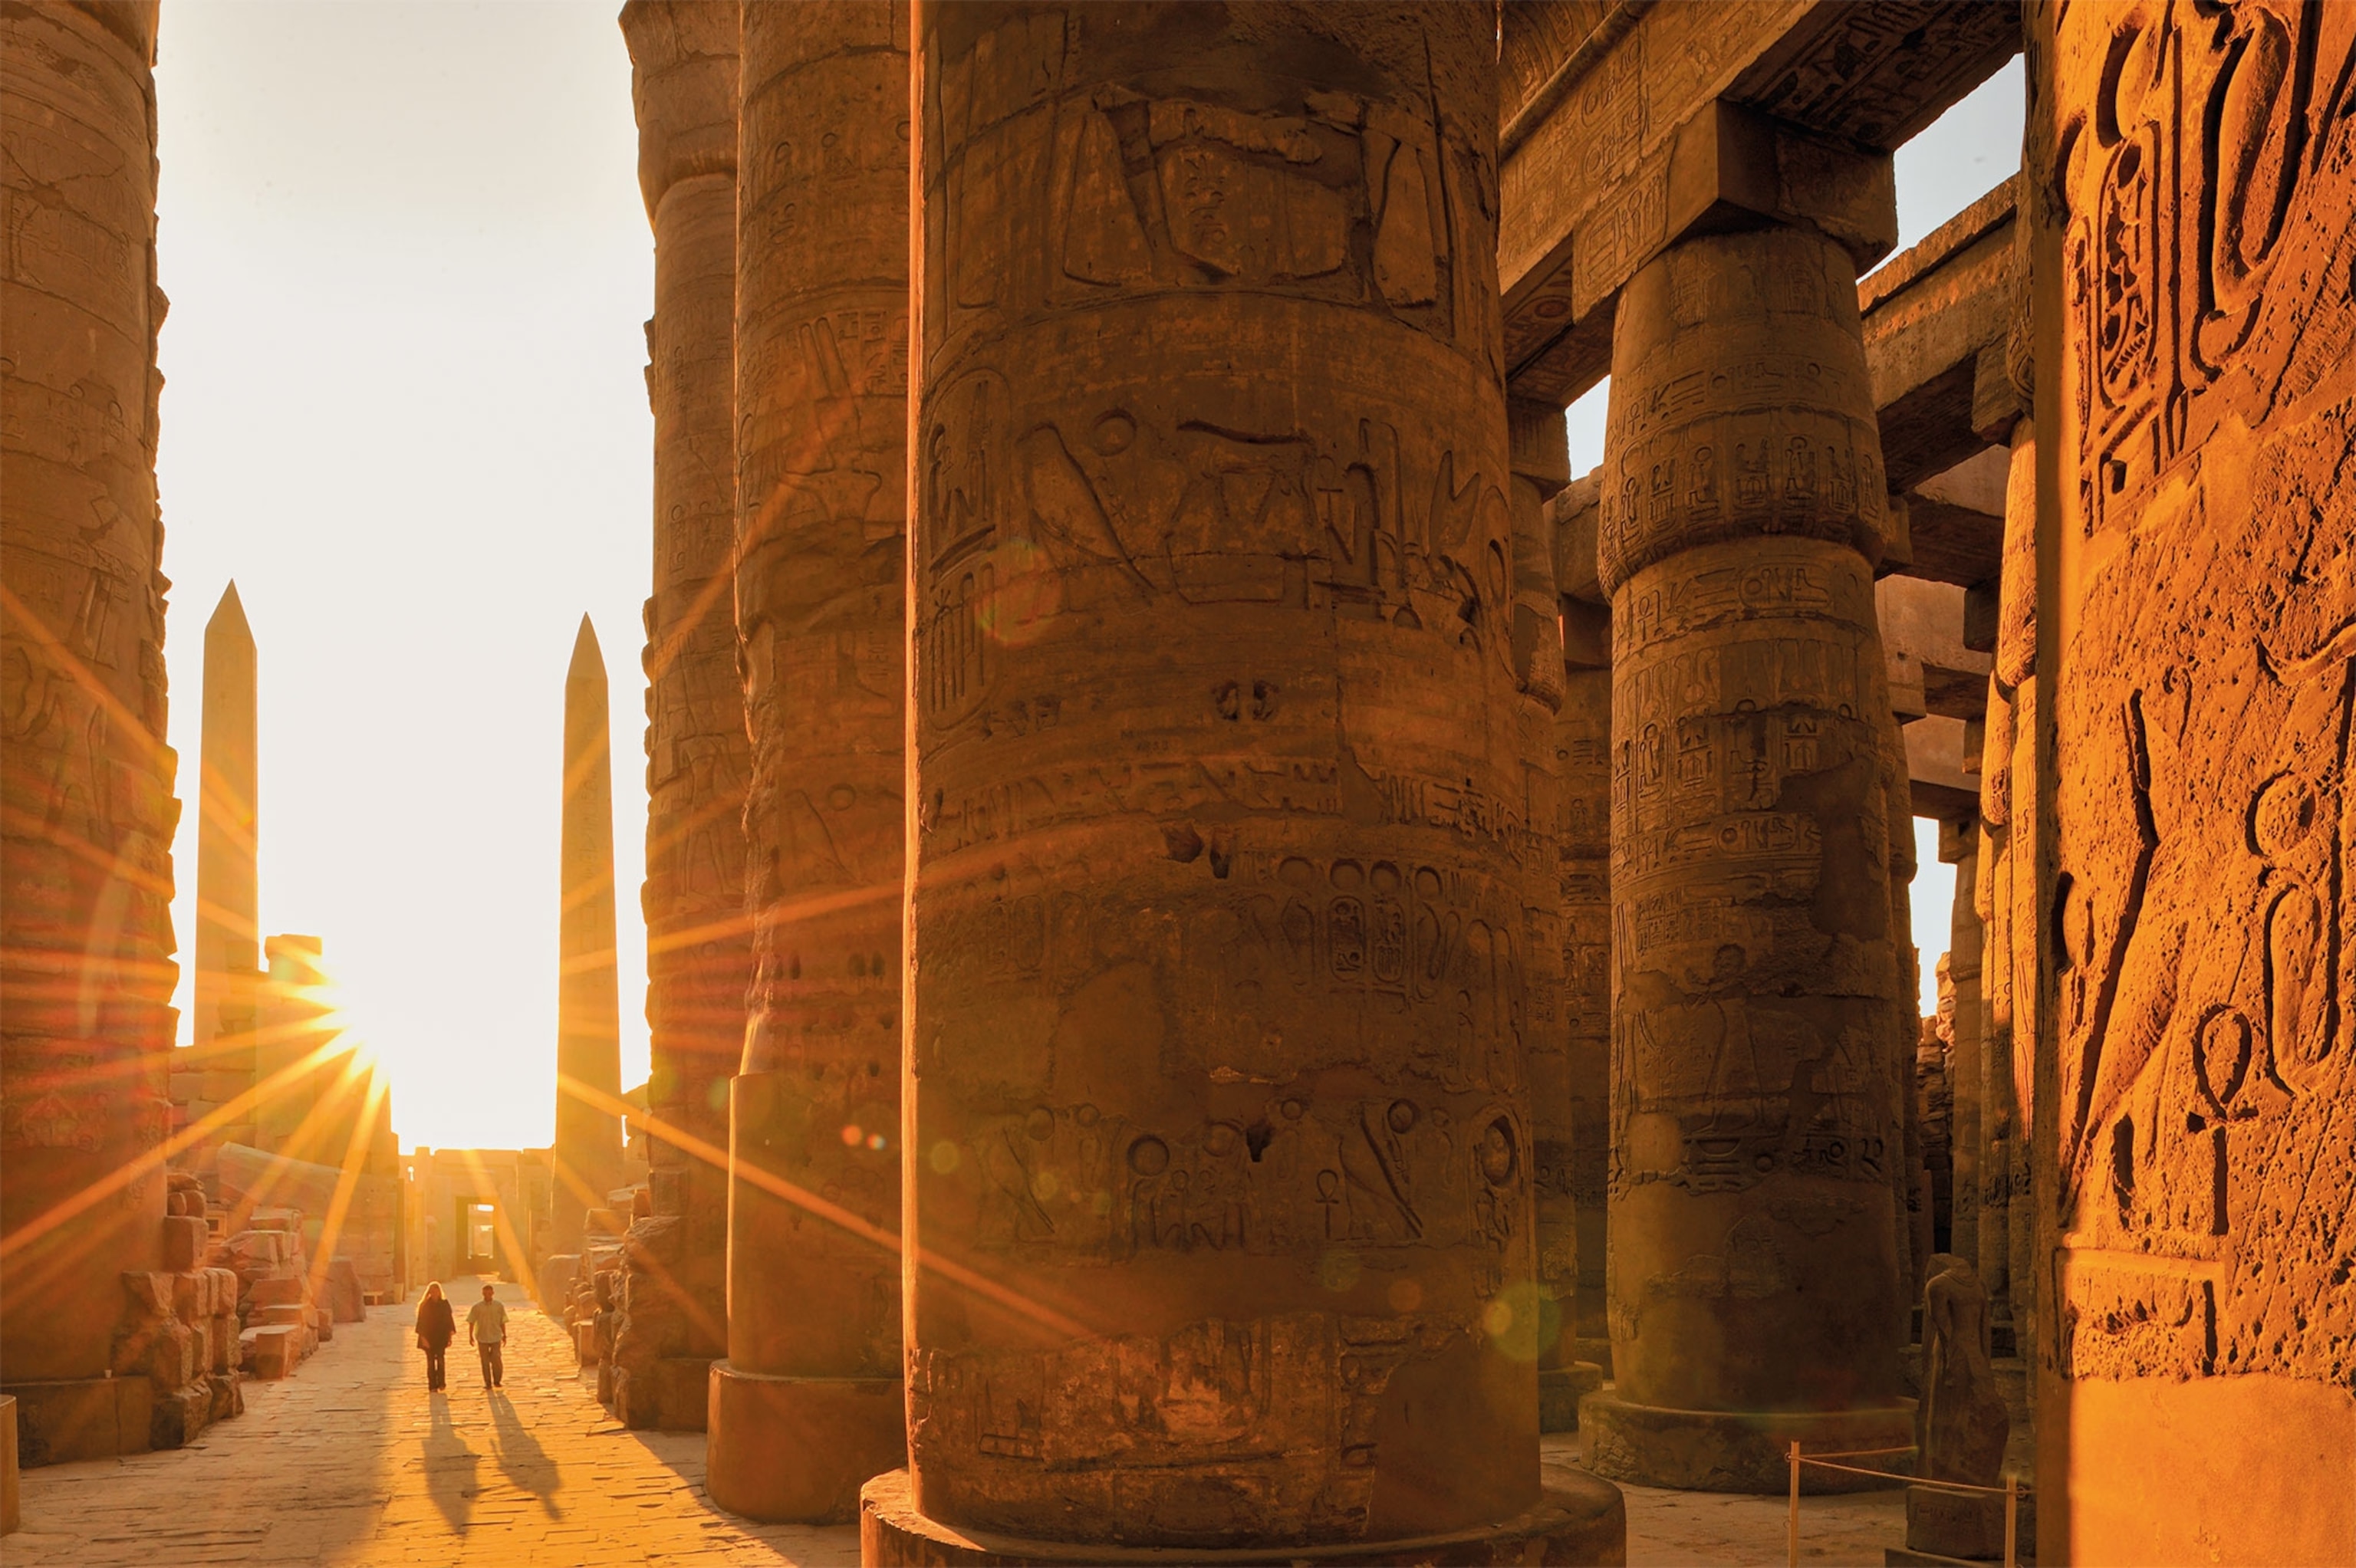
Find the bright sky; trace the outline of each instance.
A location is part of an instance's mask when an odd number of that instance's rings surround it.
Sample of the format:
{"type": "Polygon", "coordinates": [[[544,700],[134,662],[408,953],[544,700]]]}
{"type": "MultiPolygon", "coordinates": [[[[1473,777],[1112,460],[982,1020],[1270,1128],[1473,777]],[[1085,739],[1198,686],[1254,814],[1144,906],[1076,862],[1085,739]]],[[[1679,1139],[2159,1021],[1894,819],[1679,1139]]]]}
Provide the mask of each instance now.
{"type": "MultiPolygon", "coordinates": [[[[589,612],[605,647],[613,689],[624,1083],[645,1077],[641,603],[648,588],[651,427],[642,378],[652,250],[637,188],[627,59],[612,0],[462,4],[453,0],[169,0],[159,43],[159,269],[172,307],[159,346],[166,378],[159,464],[173,609],[167,649],[183,798],[195,795],[203,624],[233,576],[260,645],[262,924],[321,936],[351,1017],[392,1070],[394,1121],[405,1147],[519,1147],[547,1143],[553,1118],[561,694],[575,625],[589,612]]],[[[1898,155],[1902,249],[1992,187],[2018,160],[2022,88],[2017,62],[1898,155]]],[[[1945,944],[1952,876],[1926,841],[1914,903],[1926,977],[1945,944]]],[[[1601,462],[1603,389],[1569,416],[1575,471],[1601,462]]],[[[177,846],[180,953],[193,952],[193,830],[177,846]]]]}
{"type": "MultiPolygon", "coordinates": [[[[182,796],[194,797],[203,628],[227,581],[236,579],[260,647],[261,900],[263,931],[318,933],[356,1020],[391,1067],[395,1124],[405,1146],[545,1145],[552,1128],[562,694],[580,615],[593,615],[612,677],[625,1084],[644,1079],[641,603],[648,588],[651,427],[641,373],[652,272],[617,3],[459,5],[169,0],[159,45],[159,271],[173,304],[160,341],[164,392],[159,473],[172,606],[167,649],[182,796]]],[[[194,808],[177,850],[180,953],[193,952],[194,808]]]]}

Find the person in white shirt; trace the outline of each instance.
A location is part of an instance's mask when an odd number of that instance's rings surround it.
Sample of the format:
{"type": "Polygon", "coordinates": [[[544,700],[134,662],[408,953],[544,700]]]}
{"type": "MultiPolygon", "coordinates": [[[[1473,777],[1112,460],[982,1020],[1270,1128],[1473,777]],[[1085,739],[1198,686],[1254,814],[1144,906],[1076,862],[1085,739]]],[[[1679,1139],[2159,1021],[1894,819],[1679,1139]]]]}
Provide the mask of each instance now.
{"type": "Polygon", "coordinates": [[[470,1308],[467,1320],[469,1341],[478,1349],[487,1391],[503,1386],[503,1347],[507,1318],[507,1309],[495,1299],[493,1285],[487,1284],[482,1286],[482,1299],[470,1308]]]}

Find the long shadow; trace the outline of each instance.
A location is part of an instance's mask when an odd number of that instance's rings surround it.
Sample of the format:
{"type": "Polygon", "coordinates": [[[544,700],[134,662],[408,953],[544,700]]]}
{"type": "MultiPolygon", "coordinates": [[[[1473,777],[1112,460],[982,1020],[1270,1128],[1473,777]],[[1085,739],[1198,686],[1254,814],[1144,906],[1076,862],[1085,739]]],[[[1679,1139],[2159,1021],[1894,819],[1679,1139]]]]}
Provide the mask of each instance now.
{"type": "Polygon", "coordinates": [[[493,1419],[493,1456],[503,1475],[518,1488],[533,1495],[551,1519],[561,1520],[564,1516],[552,1499],[562,1483],[558,1467],[521,1422],[503,1390],[493,1392],[488,1401],[493,1419]]]}
{"type": "Polygon", "coordinates": [[[438,1392],[429,1395],[432,1422],[423,1445],[425,1488],[430,1498],[454,1532],[466,1531],[478,1488],[477,1471],[481,1456],[468,1447],[451,1424],[447,1394],[438,1392]]]}

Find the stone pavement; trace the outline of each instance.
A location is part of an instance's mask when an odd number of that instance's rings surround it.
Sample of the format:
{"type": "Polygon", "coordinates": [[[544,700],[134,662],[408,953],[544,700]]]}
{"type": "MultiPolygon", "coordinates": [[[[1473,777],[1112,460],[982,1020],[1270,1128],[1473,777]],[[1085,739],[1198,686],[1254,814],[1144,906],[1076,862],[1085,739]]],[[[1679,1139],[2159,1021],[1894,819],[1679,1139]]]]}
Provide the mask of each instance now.
{"type": "Polygon", "coordinates": [[[577,1373],[565,1337],[510,1284],[498,1287],[511,1311],[504,1395],[487,1396],[462,1328],[466,1305],[479,1297],[479,1283],[461,1278],[448,1287],[463,1320],[446,1395],[428,1396],[411,1325],[415,1305],[372,1309],[366,1324],[345,1324],[292,1381],[246,1384],[247,1411],[182,1450],[27,1470],[22,1489],[25,1528],[0,1545],[7,1568],[169,1568],[202,1563],[418,1568],[476,1563],[494,1568],[559,1568],[577,1564],[851,1565],[857,1562],[856,1528],[760,1527],[718,1511],[703,1497],[701,1434],[629,1433],[606,1416],[577,1373]]]}
{"type": "MultiPolygon", "coordinates": [[[[511,1310],[505,1394],[486,1396],[476,1358],[462,1340],[452,1348],[450,1392],[429,1397],[410,1327],[414,1306],[372,1309],[366,1324],[345,1324],[292,1381],[246,1384],[247,1411],[182,1450],[32,1469],[23,1476],[23,1530],[0,1545],[7,1568],[177,1568],[204,1563],[381,1568],[529,1568],[669,1563],[829,1568],[857,1563],[856,1528],[760,1527],[716,1509],[704,1495],[702,1435],[627,1432],[596,1405],[560,1330],[525,1301],[520,1286],[498,1285],[511,1310]]],[[[1781,1563],[1784,1552],[1783,1500],[1627,1488],[1631,1565],[1781,1563]]],[[[1879,1566],[1883,1547],[1903,1540],[1901,1492],[1803,1499],[1803,1562],[1879,1566]]],[[[1576,1437],[1546,1440],[1546,1464],[1575,1460],[1576,1437]]],[[[479,1296],[478,1282],[461,1278],[450,1289],[460,1307],[479,1296]]]]}

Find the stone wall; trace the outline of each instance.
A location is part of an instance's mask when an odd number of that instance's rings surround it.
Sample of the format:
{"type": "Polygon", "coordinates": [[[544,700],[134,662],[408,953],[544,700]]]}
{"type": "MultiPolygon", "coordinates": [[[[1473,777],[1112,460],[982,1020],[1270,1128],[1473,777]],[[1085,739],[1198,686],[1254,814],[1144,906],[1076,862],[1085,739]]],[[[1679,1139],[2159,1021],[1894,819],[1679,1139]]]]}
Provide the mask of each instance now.
{"type": "Polygon", "coordinates": [[[2040,1307],[2040,1557],[2092,1564],[2180,1557],[2193,1541],[2226,1563],[2345,1561],[2356,1531],[2356,1297],[2347,1284],[2356,1237],[2356,14],[2345,6],[2250,5],[2211,13],[2182,6],[2034,8],[2029,176],[2035,221],[2038,551],[2020,606],[2037,697],[2015,707],[2014,837],[2033,827],[2035,857],[2012,873],[2034,887],[2035,996],[2014,995],[2040,1013],[2029,1109],[2035,1127],[2040,1307]]]}

